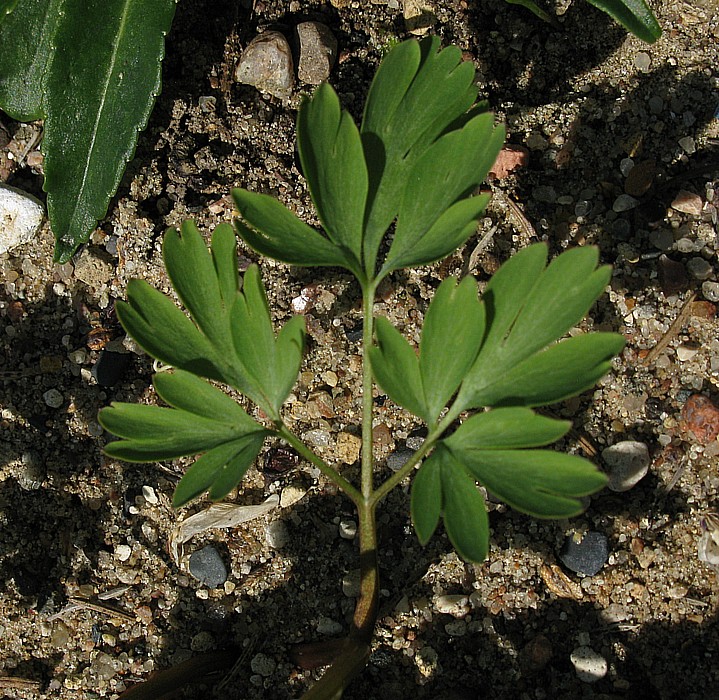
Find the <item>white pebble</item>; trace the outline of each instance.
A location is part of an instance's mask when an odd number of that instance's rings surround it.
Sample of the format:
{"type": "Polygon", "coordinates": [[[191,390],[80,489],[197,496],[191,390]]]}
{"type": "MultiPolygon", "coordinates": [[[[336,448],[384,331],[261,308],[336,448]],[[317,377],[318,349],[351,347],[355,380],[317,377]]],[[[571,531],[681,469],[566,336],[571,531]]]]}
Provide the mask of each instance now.
{"type": "Polygon", "coordinates": [[[268,524],[265,529],[266,540],[269,547],[273,549],[282,549],[289,542],[290,538],[289,533],[285,524],[282,520],[275,520],[268,524]]]}
{"type": "Polygon", "coordinates": [[[622,492],[631,489],[647,474],[651,461],[647,445],[641,442],[633,441],[622,441],[602,450],[602,459],[609,468],[609,480],[608,487],[615,492],[622,492]]]}
{"type": "Polygon", "coordinates": [[[580,646],[572,651],[570,658],[578,678],[582,681],[588,683],[593,683],[601,679],[607,674],[608,666],[606,659],[596,652],[591,648],[587,646],[580,646]]]}
{"type": "Polygon", "coordinates": [[[152,505],[158,504],[159,500],[153,487],[145,484],[142,488],[142,495],[146,502],[152,505]]]}
{"type": "Polygon", "coordinates": [[[4,253],[33,239],[40,229],[44,213],[43,205],[35,198],[19,189],[0,183],[0,231],[0,254],[4,253]]]}
{"type": "Polygon", "coordinates": [[[685,362],[691,360],[698,352],[698,348],[688,345],[681,345],[676,349],[677,359],[681,362],[685,362]]]}
{"type": "Polygon", "coordinates": [[[127,561],[130,557],[132,553],[131,547],[126,544],[122,544],[115,547],[115,555],[118,560],[122,562],[127,561]]]}
{"type": "Polygon", "coordinates": [[[341,520],[339,524],[339,534],[341,538],[349,540],[353,540],[357,532],[357,523],[352,520],[341,520]]]}
{"type": "Polygon", "coordinates": [[[462,617],[468,613],[470,609],[468,596],[460,594],[446,595],[439,596],[435,599],[434,604],[435,608],[439,613],[452,615],[456,617],[462,617]]]}

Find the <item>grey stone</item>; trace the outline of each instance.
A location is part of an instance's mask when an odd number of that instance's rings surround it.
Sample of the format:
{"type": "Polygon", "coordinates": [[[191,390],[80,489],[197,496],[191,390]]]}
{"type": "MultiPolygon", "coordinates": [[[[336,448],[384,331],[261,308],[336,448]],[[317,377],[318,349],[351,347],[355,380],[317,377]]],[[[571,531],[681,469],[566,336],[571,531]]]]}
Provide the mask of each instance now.
{"type": "Polygon", "coordinates": [[[227,579],[227,570],[223,561],[216,549],[209,545],[199,550],[195,551],[190,557],[189,562],[189,571],[193,577],[210,588],[217,588],[225,583],[227,579]]]}
{"type": "Polygon", "coordinates": [[[686,267],[690,275],[691,275],[696,279],[702,281],[706,280],[713,275],[713,270],[712,266],[708,261],[701,257],[692,257],[686,262],[686,267]]]}
{"type": "Polygon", "coordinates": [[[630,195],[626,194],[620,194],[615,200],[612,206],[614,212],[619,213],[633,209],[638,205],[638,200],[630,195]]]}
{"type": "Polygon", "coordinates": [[[619,492],[627,491],[636,485],[647,474],[651,460],[647,445],[641,442],[628,440],[619,442],[602,450],[602,459],[609,468],[608,476],[609,480],[608,486],[612,491],[619,492]]]}
{"type": "Polygon", "coordinates": [[[299,44],[298,78],[301,82],[313,85],[318,85],[328,79],[337,57],[337,41],[328,27],[321,23],[308,21],[298,24],[296,28],[299,44]]]}
{"type": "Polygon", "coordinates": [[[409,461],[415,453],[415,450],[407,449],[406,448],[397,450],[388,456],[387,461],[387,466],[393,471],[397,471],[409,461]]]}
{"type": "Polygon", "coordinates": [[[588,646],[581,646],[574,649],[570,655],[570,659],[574,667],[578,678],[585,683],[593,683],[603,678],[608,673],[608,664],[605,658],[588,646]]]}
{"type": "Polygon", "coordinates": [[[719,283],[712,281],[706,281],[701,285],[702,293],[706,300],[713,302],[719,302],[719,283]]]}
{"type": "Polygon", "coordinates": [[[291,50],[286,38],[281,33],[272,31],[261,34],[251,41],[243,53],[235,73],[235,77],[238,82],[254,86],[259,90],[281,98],[286,98],[290,95],[294,85],[293,62],[291,50]]]}
{"type": "Polygon", "coordinates": [[[32,240],[37,234],[41,226],[44,213],[43,205],[34,197],[16,188],[0,183],[0,254],[4,253],[32,240]]]}

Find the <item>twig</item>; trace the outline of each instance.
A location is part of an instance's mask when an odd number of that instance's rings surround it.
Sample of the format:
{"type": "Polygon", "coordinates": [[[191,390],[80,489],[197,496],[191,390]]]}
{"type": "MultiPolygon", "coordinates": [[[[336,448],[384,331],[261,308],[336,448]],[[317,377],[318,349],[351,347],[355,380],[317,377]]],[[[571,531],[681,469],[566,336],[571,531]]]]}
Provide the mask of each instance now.
{"type": "Polygon", "coordinates": [[[690,312],[691,303],[694,301],[696,295],[694,291],[690,292],[679,313],[666,332],[644,359],[639,362],[645,365],[651,365],[659,356],[672,340],[674,336],[678,334],[688,317],[690,312]]]}

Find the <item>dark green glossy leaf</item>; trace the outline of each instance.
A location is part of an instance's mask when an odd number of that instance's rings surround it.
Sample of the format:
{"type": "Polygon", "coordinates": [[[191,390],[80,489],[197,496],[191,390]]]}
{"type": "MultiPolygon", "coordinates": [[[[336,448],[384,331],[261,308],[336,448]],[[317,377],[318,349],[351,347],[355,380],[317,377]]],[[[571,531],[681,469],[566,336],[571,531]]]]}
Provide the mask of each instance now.
{"type": "Polygon", "coordinates": [[[110,197],[115,193],[126,164],[134,153],[138,132],[146,126],[155,98],[160,90],[160,66],[164,53],[164,38],[170,28],[176,4],[174,0],[88,0],[65,0],[62,6],[62,16],[54,37],[54,47],[45,84],[46,94],[43,104],[46,114],[43,145],[48,214],[56,239],[55,259],[65,263],[80,244],[86,241],[99,220],[105,215],[110,197]]]}
{"type": "Polygon", "coordinates": [[[0,0],[0,22],[9,14],[13,12],[14,9],[17,4],[18,0],[0,0]]]}
{"type": "Polygon", "coordinates": [[[534,406],[545,405],[566,399],[590,388],[611,369],[611,359],[621,351],[626,341],[621,335],[612,333],[591,333],[564,340],[510,368],[498,368],[494,374],[489,374],[484,385],[474,385],[471,404],[485,406],[513,405],[534,406]]]}
{"type": "MultiPolygon", "coordinates": [[[[475,117],[460,129],[446,133],[426,149],[407,172],[398,214],[396,230],[383,270],[419,264],[413,259],[412,252],[419,246],[426,246],[436,238],[440,244],[445,237],[444,227],[432,230],[435,223],[448,209],[460,199],[468,196],[486,177],[504,143],[504,128],[494,126],[493,114],[484,113],[475,117]]],[[[484,208],[473,211],[473,218],[477,218],[484,208]]],[[[463,231],[469,222],[465,220],[461,227],[463,231]]]]}
{"type": "Polygon", "coordinates": [[[646,42],[653,43],[661,36],[662,31],[654,15],[645,0],[588,0],[592,5],[605,12],[636,36],[646,42]]]}
{"type": "Polygon", "coordinates": [[[429,306],[424,320],[420,345],[419,366],[422,385],[429,418],[434,422],[451,397],[456,391],[470,366],[474,362],[484,334],[484,307],[479,303],[477,285],[473,277],[466,277],[460,282],[453,278],[445,279],[437,290],[429,306]]]}
{"type": "Polygon", "coordinates": [[[320,233],[303,222],[272,197],[235,188],[231,191],[242,220],[236,220],[235,224],[240,235],[252,248],[263,255],[289,264],[305,266],[332,266],[343,267],[355,272],[360,272],[351,258],[320,233]]]}
{"type": "Polygon", "coordinates": [[[597,491],[606,485],[607,478],[589,461],[579,457],[548,450],[494,450],[463,448],[451,450],[456,460],[468,468],[477,480],[496,496],[517,510],[542,518],[556,518],[571,517],[584,511],[584,506],[579,499],[597,491]]]}
{"type": "Polygon", "coordinates": [[[62,7],[66,0],[22,0],[10,15],[4,14],[16,4],[13,0],[5,0],[0,10],[0,85],[0,107],[13,118],[19,121],[29,121],[44,118],[43,100],[45,92],[44,85],[62,7]]]}
{"type": "Polygon", "coordinates": [[[323,83],[310,99],[306,100],[299,111],[297,122],[297,141],[304,174],[320,219],[330,239],[356,261],[356,267],[361,269],[362,251],[363,223],[368,188],[367,173],[360,135],[349,113],[341,110],[337,95],[328,83],[323,83]]]}
{"type": "Polygon", "coordinates": [[[418,358],[414,350],[408,342],[385,317],[377,317],[375,331],[378,345],[371,348],[369,356],[373,372],[380,386],[394,402],[431,423],[429,413],[424,401],[418,358]]]}
{"type": "Polygon", "coordinates": [[[564,436],[571,426],[569,421],[558,420],[539,415],[527,408],[517,407],[515,408],[499,408],[472,416],[461,425],[445,442],[452,449],[456,450],[480,448],[484,450],[493,449],[511,449],[543,446],[554,442],[564,436]]]}
{"type": "Polygon", "coordinates": [[[217,446],[200,457],[187,471],[178,484],[173,495],[173,507],[179,508],[209,490],[209,495],[212,500],[218,500],[223,498],[240,483],[249,468],[255,460],[261,448],[265,436],[261,434],[252,434],[237,440],[217,446]]]}
{"type": "Polygon", "coordinates": [[[441,465],[442,500],[443,504],[443,521],[449,538],[458,554],[466,561],[480,563],[486,559],[489,548],[489,523],[483,495],[476,486],[474,480],[463,465],[455,459],[451,452],[440,444],[435,450],[441,465]]]}
{"type": "Polygon", "coordinates": [[[398,45],[383,60],[373,82],[366,102],[361,132],[369,178],[369,193],[365,218],[364,255],[365,268],[369,274],[374,274],[374,264],[382,237],[397,215],[407,175],[424,152],[449,126],[469,109],[476,98],[477,91],[474,85],[474,67],[468,62],[461,62],[461,52],[455,46],[439,51],[439,38],[431,37],[420,42],[408,41],[398,45]]]}
{"type": "Polygon", "coordinates": [[[434,533],[438,525],[442,509],[441,465],[439,457],[435,452],[426,459],[412,479],[411,496],[411,515],[413,524],[419,540],[425,546],[434,533]]]}

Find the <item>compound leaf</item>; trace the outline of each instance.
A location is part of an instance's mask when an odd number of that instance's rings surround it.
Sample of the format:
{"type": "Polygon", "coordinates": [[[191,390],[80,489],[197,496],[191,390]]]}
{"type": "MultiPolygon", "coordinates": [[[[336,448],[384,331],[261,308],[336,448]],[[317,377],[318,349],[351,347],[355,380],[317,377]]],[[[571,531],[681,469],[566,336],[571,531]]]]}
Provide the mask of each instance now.
{"type": "Polygon", "coordinates": [[[596,267],[598,254],[595,248],[576,248],[562,254],[545,268],[547,251],[545,244],[535,244],[519,252],[500,268],[488,284],[482,299],[486,308],[487,330],[482,347],[461,388],[457,404],[463,408],[504,404],[535,406],[565,398],[590,386],[608,370],[611,356],[622,349],[624,340],[619,335],[594,333],[564,341],[546,350],[539,352],[559,338],[583,317],[607,284],[611,273],[609,267],[596,267]],[[541,376],[542,371],[550,372],[551,376],[541,376]]]}
{"type": "Polygon", "coordinates": [[[588,2],[609,15],[637,37],[648,43],[653,43],[661,36],[662,31],[654,15],[645,0],[588,0],[588,2]]]}
{"type": "Polygon", "coordinates": [[[469,368],[474,362],[484,334],[484,307],[479,303],[477,285],[473,277],[465,277],[460,283],[454,278],[445,279],[435,293],[425,316],[420,343],[419,366],[425,404],[431,421],[435,421],[451,397],[456,391],[469,368]]]}
{"type": "Polygon", "coordinates": [[[62,5],[46,80],[43,104],[46,115],[43,149],[45,156],[45,189],[48,194],[48,213],[56,239],[55,260],[65,263],[80,244],[86,241],[98,220],[105,215],[110,198],[116,191],[126,164],[134,153],[138,132],[145,127],[156,96],[160,90],[160,66],[164,53],[164,38],[170,28],[176,5],[175,0],[154,0],[150,3],[140,0],[66,0],[62,5]]]}
{"type": "Polygon", "coordinates": [[[363,224],[368,185],[367,172],[360,136],[354,121],[347,111],[342,110],[336,93],[328,83],[324,83],[315,92],[313,96],[305,101],[299,112],[297,122],[297,141],[304,174],[320,219],[330,239],[352,257],[357,267],[361,269],[363,224]]]}
{"type": "Polygon", "coordinates": [[[468,110],[476,99],[477,91],[473,84],[474,69],[470,62],[462,62],[460,50],[454,46],[439,50],[439,38],[431,37],[420,42],[406,41],[394,48],[381,63],[369,92],[360,129],[369,179],[369,192],[365,216],[364,261],[367,274],[374,274],[374,265],[382,237],[396,216],[408,173],[427,148],[456,120],[468,110]]]}
{"type": "Polygon", "coordinates": [[[262,255],[290,264],[304,266],[332,266],[343,267],[354,272],[360,272],[355,261],[343,249],[339,248],[320,233],[303,222],[273,197],[236,188],[231,191],[241,219],[234,222],[240,235],[247,244],[262,255]]]}
{"type": "MultiPolygon", "coordinates": [[[[495,161],[504,141],[505,136],[503,127],[494,127],[494,116],[489,113],[482,113],[472,119],[461,128],[444,134],[428,147],[407,172],[398,213],[396,230],[392,244],[383,267],[383,271],[419,264],[425,256],[412,252],[417,247],[437,247],[442,255],[454,249],[458,244],[454,241],[447,247],[445,226],[432,228],[436,221],[457,201],[468,196],[474,188],[482,182],[495,161]]],[[[472,218],[476,219],[485,207],[479,206],[472,210],[472,218]]],[[[459,229],[464,231],[469,221],[465,220],[459,229]]],[[[462,212],[467,213],[466,204],[462,212]]]]}

